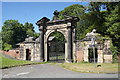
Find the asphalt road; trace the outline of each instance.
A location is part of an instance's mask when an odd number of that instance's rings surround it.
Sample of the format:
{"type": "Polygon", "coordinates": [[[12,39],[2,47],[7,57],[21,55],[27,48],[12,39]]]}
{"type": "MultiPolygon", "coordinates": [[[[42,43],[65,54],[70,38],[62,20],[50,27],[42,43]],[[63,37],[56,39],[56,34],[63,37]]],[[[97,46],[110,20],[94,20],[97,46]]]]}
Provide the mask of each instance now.
{"type": "Polygon", "coordinates": [[[16,67],[11,68],[7,69],[3,69],[2,72],[2,77],[5,78],[118,78],[118,74],[102,74],[86,73],[81,73],[68,70],[64,69],[63,68],[56,65],[44,64],[38,64],[36,65],[31,65],[16,67]]]}

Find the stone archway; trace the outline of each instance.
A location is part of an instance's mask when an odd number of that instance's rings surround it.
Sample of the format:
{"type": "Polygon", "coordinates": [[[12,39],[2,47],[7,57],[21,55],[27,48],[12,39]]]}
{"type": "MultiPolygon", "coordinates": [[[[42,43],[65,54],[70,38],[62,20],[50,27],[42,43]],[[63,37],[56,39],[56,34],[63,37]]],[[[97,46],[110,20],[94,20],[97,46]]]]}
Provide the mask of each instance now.
{"type": "Polygon", "coordinates": [[[47,52],[47,57],[48,59],[47,60],[51,62],[64,62],[65,60],[65,48],[66,50],[65,46],[66,40],[64,34],[62,34],[62,33],[58,31],[55,31],[50,34],[49,35],[47,38],[47,50],[46,48],[47,52]],[[58,39],[58,35],[57,38],[55,34],[59,35],[58,34],[60,35],[58,39]]]}
{"type": "Polygon", "coordinates": [[[40,61],[48,61],[48,46],[47,44],[48,40],[47,40],[49,36],[51,33],[56,31],[61,32],[64,36],[66,40],[65,47],[65,62],[70,62],[75,61],[75,30],[76,22],[80,20],[76,17],[69,17],[63,20],[58,20],[57,17],[58,15],[53,16],[56,17],[55,20],[50,21],[48,18],[44,17],[41,19],[36,23],[39,27],[40,33],[40,61]]]}
{"type": "Polygon", "coordinates": [[[44,41],[45,39],[44,43],[45,41],[44,46],[45,44],[45,50],[43,51],[45,51],[44,55],[45,57],[45,61],[48,61],[48,47],[47,42],[48,44],[48,38],[50,34],[57,31],[58,32],[62,33],[66,41],[65,46],[65,61],[68,61],[66,60],[67,58],[67,29],[66,28],[58,29],[55,27],[64,27],[61,25],[55,25],[57,26],[51,25],[53,26],[47,26],[47,30],[44,36],[44,41]]]}

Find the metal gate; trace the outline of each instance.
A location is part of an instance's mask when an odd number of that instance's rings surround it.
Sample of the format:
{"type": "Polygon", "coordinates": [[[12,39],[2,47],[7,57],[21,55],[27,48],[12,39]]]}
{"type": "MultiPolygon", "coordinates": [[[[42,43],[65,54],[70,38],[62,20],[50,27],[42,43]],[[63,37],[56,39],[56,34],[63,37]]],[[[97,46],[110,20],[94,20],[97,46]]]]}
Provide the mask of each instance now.
{"type": "Polygon", "coordinates": [[[60,62],[64,62],[65,58],[65,43],[63,42],[49,42],[48,45],[48,52],[49,50],[48,55],[49,59],[47,60],[51,61],[55,62],[53,61],[57,62],[55,61],[60,62]]]}

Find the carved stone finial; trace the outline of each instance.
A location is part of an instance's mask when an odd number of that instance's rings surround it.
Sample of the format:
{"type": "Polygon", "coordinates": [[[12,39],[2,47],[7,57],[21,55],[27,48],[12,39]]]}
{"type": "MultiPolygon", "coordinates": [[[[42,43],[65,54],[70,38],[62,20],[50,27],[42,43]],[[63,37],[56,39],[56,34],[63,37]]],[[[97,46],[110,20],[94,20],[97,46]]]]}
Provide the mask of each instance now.
{"type": "Polygon", "coordinates": [[[53,20],[59,20],[59,16],[58,18],[59,13],[56,9],[53,14],[54,14],[53,20]]]}
{"type": "Polygon", "coordinates": [[[56,9],[53,14],[56,16],[60,14],[59,13],[56,9]]]}
{"type": "Polygon", "coordinates": [[[93,29],[92,32],[95,33],[96,31],[96,29],[93,29]]]}

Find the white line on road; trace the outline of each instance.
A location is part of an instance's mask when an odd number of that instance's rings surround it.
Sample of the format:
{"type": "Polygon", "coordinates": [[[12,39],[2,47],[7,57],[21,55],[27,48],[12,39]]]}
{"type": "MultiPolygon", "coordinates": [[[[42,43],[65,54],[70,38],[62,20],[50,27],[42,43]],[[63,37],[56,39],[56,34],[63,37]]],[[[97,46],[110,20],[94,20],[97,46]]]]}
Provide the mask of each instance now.
{"type": "Polygon", "coordinates": [[[15,75],[18,75],[16,76],[23,75],[30,73],[31,72],[25,72],[23,73],[19,73],[15,75]]]}

